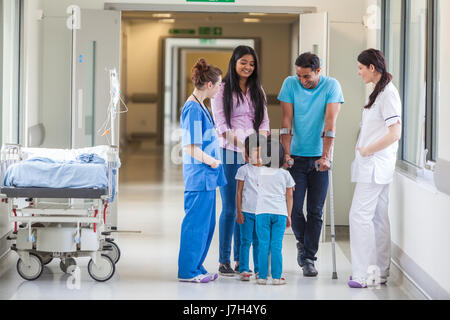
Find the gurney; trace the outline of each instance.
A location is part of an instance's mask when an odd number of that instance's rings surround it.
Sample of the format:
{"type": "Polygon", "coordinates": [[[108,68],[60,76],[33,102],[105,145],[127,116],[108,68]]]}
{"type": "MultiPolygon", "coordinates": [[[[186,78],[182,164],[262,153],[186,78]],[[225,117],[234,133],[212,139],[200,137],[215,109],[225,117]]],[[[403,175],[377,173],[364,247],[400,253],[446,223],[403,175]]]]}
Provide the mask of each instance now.
{"type": "Polygon", "coordinates": [[[17,270],[20,276],[27,280],[36,280],[41,274],[44,266],[56,258],[60,259],[60,267],[63,272],[70,273],[76,269],[76,257],[90,257],[88,268],[89,275],[97,281],[107,281],[114,275],[115,265],[120,257],[120,250],[111,235],[115,228],[106,224],[110,211],[107,206],[113,201],[116,194],[117,176],[120,163],[117,146],[102,146],[70,150],[58,149],[24,148],[18,145],[6,144],[1,149],[1,182],[0,197],[7,206],[10,221],[15,224],[13,231],[7,238],[12,241],[11,249],[19,255],[17,270]],[[45,174],[46,178],[39,178],[45,174]]]}

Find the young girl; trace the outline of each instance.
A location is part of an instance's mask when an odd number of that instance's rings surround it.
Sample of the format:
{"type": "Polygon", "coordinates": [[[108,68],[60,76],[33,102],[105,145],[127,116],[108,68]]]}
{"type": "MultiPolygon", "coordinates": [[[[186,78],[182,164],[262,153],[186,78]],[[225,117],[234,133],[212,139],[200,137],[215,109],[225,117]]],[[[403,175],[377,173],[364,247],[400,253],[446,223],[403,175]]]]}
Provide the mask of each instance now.
{"type": "Polygon", "coordinates": [[[291,226],[291,216],[293,201],[293,190],[295,183],[289,172],[282,168],[285,162],[285,154],[283,146],[276,141],[272,141],[268,139],[266,145],[261,148],[262,160],[263,166],[259,167],[255,178],[257,190],[257,197],[252,200],[256,203],[255,216],[256,231],[258,242],[258,253],[257,258],[259,270],[259,276],[256,283],[264,285],[267,283],[269,259],[269,252],[271,255],[271,265],[272,285],[278,285],[285,284],[286,280],[281,277],[282,271],[282,242],[285,229],[291,226]]]}
{"type": "Polygon", "coordinates": [[[368,270],[370,266],[376,266],[379,270],[379,283],[385,284],[389,275],[390,257],[390,226],[388,213],[389,191],[389,186],[392,181],[397,157],[398,141],[401,136],[401,101],[397,90],[392,82],[392,75],[387,72],[385,58],[381,51],[374,49],[370,49],[361,53],[358,58],[359,74],[366,84],[372,83],[375,87],[363,112],[360,135],[356,147],[356,156],[352,166],[352,182],[357,182],[355,190],[349,217],[350,221],[350,240],[352,267],[352,276],[347,284],[353,288],[367,288],[368,270]]]}
{"type": "Polygon", "coordinates": [[[185,186],[184,199],[185,216],[182,223],[178,267],[178,277],[180,281],[199,283],[205,283],[217,279],[217,273],[208,273],[203,266],[213,235],[215,226],[216,202],[216,188],[225,185],[226,181],[221,163],[217,138],[214,121],[203,101],[207,98],[212,98],[219,90],[221,82],[221,70],[206,63],[205,59],[200,59],[194,66],[192,70],[192,80],[195,86],[194,91],[185,104],[181,112],[180,126],[183,131],[182,141],[183,153],[183,174],[185,186]]]}
{"type": "Polygon", "coordinates": [[[222,209],[219,222],[219,274],[227,276],[234,276],[235,272],[239,272],[239,253],[240,243],[239,227],[236,221],[236,189],[235,176],[238,168],[244,164],[243,153],[245,138],[254,132],[261,133],[267,136],[270,130],[266,99],[259,77],[259,71],[260,67],[257,55],[253,48],[246,46],[239,46],[234,49],[229,64],[228,70],[220,90],[216,97],[211,100],[212,111],[217,125],[223,165],[226,178],[230,183],[220,188],[222,203],[222,209]],[[234,271],[230,264],[231,246],[234,235],[234,260],[236,264],[234,271]]]}
{"type": "Polygon", "coordinates": [[[251,276],[249,266],[249,254],[250,246],[253,245],[253,258],[255,273],[257,277],[259,269],[257,257],[258,253],[258,240],[256,236],[255,221],[256,203],[258,184],[257,178],[259,169],[262,165],[261,152],[261,145],[267,144],[265,136],[254,133],[245,139],[245,159],[247,164],[239,168],[236,175],[237,185],[236,208],[237,206],[237,222],[240,226],[240,249],[239,253],[240,261],[239,265],[240,281],[249,281],[251,276]]]}

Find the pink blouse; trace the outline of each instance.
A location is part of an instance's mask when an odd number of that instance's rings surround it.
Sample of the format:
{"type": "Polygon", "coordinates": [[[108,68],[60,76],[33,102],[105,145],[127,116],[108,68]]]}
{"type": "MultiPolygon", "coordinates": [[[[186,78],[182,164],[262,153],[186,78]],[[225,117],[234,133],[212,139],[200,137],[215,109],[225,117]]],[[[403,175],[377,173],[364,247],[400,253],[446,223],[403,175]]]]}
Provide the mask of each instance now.
{"type": "MultiPolygon", "coordinates": [[[[233,108],[231,114],[231,130],[241,143],[244,144],[246,138],[254,132],[253,123],[255,111],[255,107],[253,102],[251,99],[250,91],[248,88],[243,100],[238,103],[237,95],[233,94],[233,108]]],[[[232,151],[241,152],[234,144],[228,141],[221,135],[230,129],[226,121],[223,103],[223,98],[224,84],[222,83],[221,87],[215,98],[211,99],[211,106],[219,137],[219,144],[221,148],[225,148],[232,151]]],[[[265,104],[264,109],[264,117],[258,130],[264,130],[270,132],[269,120],[268,116],[267,107],[265,104]]]]}

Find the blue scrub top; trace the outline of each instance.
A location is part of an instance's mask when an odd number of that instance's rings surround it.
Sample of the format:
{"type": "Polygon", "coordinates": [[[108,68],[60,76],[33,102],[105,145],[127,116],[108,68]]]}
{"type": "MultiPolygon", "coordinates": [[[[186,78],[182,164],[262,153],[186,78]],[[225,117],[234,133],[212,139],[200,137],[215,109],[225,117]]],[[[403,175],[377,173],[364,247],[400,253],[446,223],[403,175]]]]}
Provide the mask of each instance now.
{"type": "MultiPolygon", "coordinates": [[[[180,120],[180,127],[182,130],[182,147],[189,145],[197,145],[203,152],[216,159],[220,160],[219,146],[218,139],[214,123],[212,118],[208,111],[204,110],[200,104],[194,101],[187,101],[182,110],[180,120]]],[[[183,151],[183,175],[185,187],[185,191],[212,191],[219,187],[226,185],[227,182],[224,173],[222,164],[215,169],[206,164],[194,159],[183,151]]]]}
{"type": "Polygon", "coordinates": [[[293,104],[294,113],[293,118],[293,134],[290,151],[292,155],[307,157],[318,157],[322,155],[323,149],[323,141],[321,137],[324,127],[326,106],[330,103],[344,103],[344,99],[341,87],[339,83],[336,79],[330,77],[320,76],[320,80],[317,86],[312,89],[308,89],[303,86],[297,76],[289,76],[284,82],[278,97],[280,101],[293,104]]]}

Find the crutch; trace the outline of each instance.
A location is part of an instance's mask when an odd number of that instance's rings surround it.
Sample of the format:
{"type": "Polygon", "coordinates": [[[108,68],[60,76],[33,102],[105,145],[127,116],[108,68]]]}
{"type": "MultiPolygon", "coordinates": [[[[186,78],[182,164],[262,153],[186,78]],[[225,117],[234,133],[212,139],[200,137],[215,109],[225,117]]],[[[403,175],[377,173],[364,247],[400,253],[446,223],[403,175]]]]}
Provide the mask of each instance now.
{"type": "Polygon", "coordinates": [[[334,213],[334,209],[333,186],[333,159],[334,147],[332,144],[331,151],[331,165],[330,167],[328,177],[329,175],[329,200],[330,222],[330,232],[331,236],[332,254],[333,271],[332,275],[332,279],[338,279],[337,275],[336,264],[335,241],[335,236],[334,213]]]}

